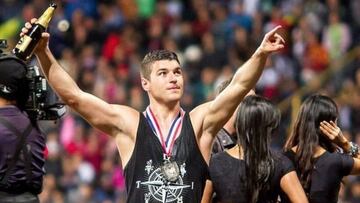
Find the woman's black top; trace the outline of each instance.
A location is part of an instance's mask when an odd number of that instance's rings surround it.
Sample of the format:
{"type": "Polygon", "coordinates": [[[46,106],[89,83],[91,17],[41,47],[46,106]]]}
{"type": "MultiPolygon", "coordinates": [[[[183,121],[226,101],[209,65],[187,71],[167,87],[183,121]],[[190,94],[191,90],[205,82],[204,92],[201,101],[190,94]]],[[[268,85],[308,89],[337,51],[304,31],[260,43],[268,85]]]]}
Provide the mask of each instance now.
{"type": "Polygon", "coordinates": [[[152,130],[142,112],[140,118],[134,151],[124,170],[128,197],[127,202],[136,203],[147,202],[151,203],[164,202],[180,202],[193,203],[200,202],[208,175],[208,167],[199,149],[190,119],[189,114],[185,113],[180,135],[176,140],[172,151],[173,159],[177,163],[180,172],[178,178],[175,182],[167,182],[164,177],[160,167],[163,163],[163,151],[161,143],[152,130]]]}
{"type": "MultiPolygon", "coordinates": [[[[340,187],[341,182],[343,177],[349,175],[354,165],[354,161],[352,157],[348,155],[335,152],[331,153],[327,151],[315,159],[314,168],[312,172],[310,190],[305,191],[308,197],[310,203],[336,203],[338,199],[338,195],[340,187]]],[[[284,154],[293,162],[297,169],[297,164],[295,161],[295,154],[293,151],[289,151],[284,154]]],[[[289,202],[286,197],[283,197],[283,202],[289,202]]],[[[299,173],[297,170],[298,175],[299,177],[299,173]]]]}
{"type": "MultiPolygon", "coordinates": [[[[214,191],[216,194],[216,201],[223,203],[248,203],[249,201],[246,194],[245,181],[246,177],[245,170],[245,164],[244,160],[240,160],[235,158],[230,155],[226,152],[221,152],[212,156],[209,167],[210,177],[213,184],[214,191]]],[[[280,186],[280,181],[283,176],[292,171],[294,171],[294,168],[290,160],[282,154],[274,152],[275,169],[270,181],[270,190],[265,192],[261,192],[259,198],[258,203],[265,203],[276,202],[278,198],[281,189],[280,186]]]]}

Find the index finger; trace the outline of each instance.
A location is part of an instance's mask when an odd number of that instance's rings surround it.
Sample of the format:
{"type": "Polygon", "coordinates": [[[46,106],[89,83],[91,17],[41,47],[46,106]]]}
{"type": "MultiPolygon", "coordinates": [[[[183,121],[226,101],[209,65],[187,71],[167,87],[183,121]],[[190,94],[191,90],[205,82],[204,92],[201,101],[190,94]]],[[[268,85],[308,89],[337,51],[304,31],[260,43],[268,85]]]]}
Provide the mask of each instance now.
{"type": "Polygon", "coordinates": [[[279,39],[284,45],[285,43],[285,41],[281,35],[277,33],[275,33],[274,37],[278,40],[279,39]]]}
{"type": "Polygon", "coordinates": [[[271,36],[275,34],[273,33],[275,33],[280,29],[283,27],[279,25],[277,26],[270,31],[266,34],[268,38],[269,37],[271,36]]]}
{"type": "Polygon", "coordinates": [[[34,24],[37,20],[37,18],[32,18],[30,21],[31,24],[34,24]]]}
{"type": "Polygon", "coordinates": [[[329,123],[325,121],[320,124],[322,127],[330,132],[337,130],[335,129],[337,128],[333,126],[329,123]]]}

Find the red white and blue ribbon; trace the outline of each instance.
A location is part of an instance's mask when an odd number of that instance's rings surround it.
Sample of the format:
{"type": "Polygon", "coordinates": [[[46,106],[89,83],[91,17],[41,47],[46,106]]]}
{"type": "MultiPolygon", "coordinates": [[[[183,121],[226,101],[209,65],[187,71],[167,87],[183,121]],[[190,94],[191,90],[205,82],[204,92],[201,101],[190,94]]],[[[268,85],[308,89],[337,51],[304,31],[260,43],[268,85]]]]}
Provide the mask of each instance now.
{"type": "Polygon", "coordinates": [[[184,114],[184,111],[181,109],[179,113],[173,121],[169,130],[167,138],[165,139],[160,128],[160,126],[154,114],[150,108],[149,106],[148,106],[145,112],[147,120],[154,133],[158,138],[160,141],[165,154],[170,157],[171,156],[171,152],[176,139],[181,132],[181,128],[184,114]]]}

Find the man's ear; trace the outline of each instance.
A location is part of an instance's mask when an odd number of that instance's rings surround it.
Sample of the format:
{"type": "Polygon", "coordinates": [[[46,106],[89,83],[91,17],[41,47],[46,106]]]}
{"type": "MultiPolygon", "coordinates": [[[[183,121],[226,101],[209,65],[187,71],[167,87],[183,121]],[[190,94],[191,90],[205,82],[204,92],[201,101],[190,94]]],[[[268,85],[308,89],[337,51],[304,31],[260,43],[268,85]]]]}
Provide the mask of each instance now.
{"type": "Polygon", "coordinates": [[[142,88],[146,91],[148,91],[150,87],[149,86],[149,82],[146,78],[142,77],[141,78],[141,82],[142,88]]]}

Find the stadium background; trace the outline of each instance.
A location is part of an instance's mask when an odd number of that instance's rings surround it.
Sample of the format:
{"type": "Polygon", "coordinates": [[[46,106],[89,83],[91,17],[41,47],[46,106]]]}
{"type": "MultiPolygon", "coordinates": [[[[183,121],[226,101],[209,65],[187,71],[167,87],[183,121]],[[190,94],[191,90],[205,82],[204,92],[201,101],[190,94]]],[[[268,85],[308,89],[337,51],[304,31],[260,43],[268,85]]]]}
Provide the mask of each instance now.
{"type": "MultiPolygon", "coordinates": [[[[266,96],[279,106],[282,112],[282,123],[279,135],[274,139],[273,148],[281,149],[293,118],[303,98],[314,92],[320,92],[328,95],[336,100],[340,111],[340,126],[350,139],[360,144],[360,11],[360,0],[188,0],[184,1],[176,0],[161,1],[151,0],[53,0],[59,5],[48,30],[51,34],[50,48],[62,65],[77,82],[82,89],[112,103],[129,105],[142,111],[147,103],[146,96],[139,83],[139,64],[145,53],[154,49],[168,49],[176,52],[186,73],[186,83],[182,106],[187,110],[214,97],[215,86],[225,79],[230,77],[234,70],[249,58],[265,33],[277,25],[283,25],[287,45],[283,51],[270,57],[266,65],[266,69],[256,87],[257,93],[266,96]]],[[[70,109],[64,118],[58,122],[40,122],[47,135],[48,153],[43,191],[40,196],[42,203],[117,203],[125,201],[125,191],[120,158],[115,145],[107,136],[95,130],[70,109]]],[[[7,39],[11,48],[17,42],[21,27],[33,17],[39,17],[49,4],[49,0],[0,0],[0,39],[7,39]]],[[[340,193],[339,203],[360,203],[360,178],[352,176],[344,179],[344,186],[340,193]]]]}

